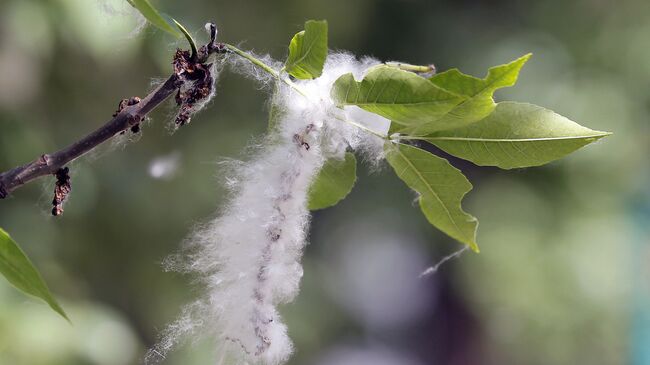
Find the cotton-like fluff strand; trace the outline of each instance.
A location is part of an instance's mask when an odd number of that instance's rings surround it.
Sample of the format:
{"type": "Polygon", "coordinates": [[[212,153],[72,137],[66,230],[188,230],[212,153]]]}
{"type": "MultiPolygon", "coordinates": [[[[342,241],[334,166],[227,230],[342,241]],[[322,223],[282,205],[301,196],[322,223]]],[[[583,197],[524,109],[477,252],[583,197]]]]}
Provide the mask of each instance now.
{"type": "Polygon", "coordinates": [[[376,154],[370,159],[377,159],[383,140],[373,136],[367,138],[366,133],[344,121],[354,116],[354,122],[384,133],[388,130],[389,121],[358,109],[342,110],[335,107],[330,98],[330,86],[342,74],[352,72],[359,78],[365,69],[378,62],[370,59],[359,61],[347,54],[334,54],[329,56],[322,76],[318,79],[299,83],[306,93],[306,97],[285,86],[279,86],[274,106],[280,111],[277,125],[250,161],[237,164],[233,174],[224,179],[232,190],[230,200],[215,219],[199,229],[188,241],[184,257],[172,259],[167,263],[174,269],[197,274],[207,290],[202,297],[184,308],[180,318],[166,329],[159,344],[147,354],[146,363],[158,363],[175,344],[209,335],[216,340],[217,365],[278,365],[284,363],[292,352],[292,344],[277,310],[277,305],[291,301],[297,294],[303,273],[300,260],[305,244],[309,220],[307,201],[310,184],[327,158],[342,158],[349,147],[376,154]]]}

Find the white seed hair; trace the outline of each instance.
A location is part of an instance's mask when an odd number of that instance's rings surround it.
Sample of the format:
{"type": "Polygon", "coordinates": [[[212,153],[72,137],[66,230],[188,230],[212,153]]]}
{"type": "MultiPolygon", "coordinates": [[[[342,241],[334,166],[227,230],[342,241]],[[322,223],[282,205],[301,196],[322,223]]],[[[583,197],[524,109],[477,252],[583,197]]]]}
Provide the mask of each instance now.
{"type": "MultiPolygon", "coordinates": [[[[306,92],[307,98],[283,84],[279,85],[273,103],[281,111],[277,127],[272,130],[248,162],[227,162],[229,172],[224,180],[231,192],[229,200],[214,219],[198,228],[187,240],[182,254],[170,257],[165,263],[167,269],[196,274],[206,290],[199,299],[184,308],[180,317],[163,332],[161,342],[146,355],[145,363],[158,363],[176,344],[194,341],[198,337],[211,336],[216,342],[216,365],[279,365],[284,363],[292,353],[293,347],[277,309],[278,305],[292,301],[297,294],[303,273],[300,261],[306,240],[310,217],[307,205],[309,186],[327,158],[342,158],[347,149],[362,151],[368,161],[379,161],[382,156],[383,140],[343,121],[350,120],[385,136],[391,121],[355,107],[342,110],[336,107],[330,96],[330,90],[334,80],[351,71],[358,80],[367,68],[380,62],[370,58],[359,60],[347,53],[333,53],[328,56],[322,76],[314,80],[295,82],[306,92]]],[[[258,81],[264,87],[275,81],[244,61],[232,56],[227,59],[231,67],[258,81]]],[[[278,71],[282,66],[268,57],[262,57],[278,71]]]]}

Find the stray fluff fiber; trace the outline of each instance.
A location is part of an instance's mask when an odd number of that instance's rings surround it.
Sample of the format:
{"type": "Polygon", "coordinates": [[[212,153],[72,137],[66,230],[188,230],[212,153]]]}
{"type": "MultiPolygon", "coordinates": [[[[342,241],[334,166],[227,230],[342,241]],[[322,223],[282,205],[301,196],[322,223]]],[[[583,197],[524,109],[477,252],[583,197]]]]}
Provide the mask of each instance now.
{"type": "MultiPolygon", "coordinates": [[[[383,134],[387,134],[390,122],[386,119],[355,107],[342,110],[336,107],[330,97],[331,85],[340,76],[351,71],[359,80],[367,68],[380,62],[369,58],[359,61],[351,54],[338,53],[329,55],[322,76],[314,80],[296,82],[308,95],[303,96],[283,84],[278,86],[277,95],[272,102],[281,111],[277,126],[248,162],[236,163],[225,180],[231,191],[230,200],[215,219],[202,227],[188,240],[183,257],[167,260],[167,268],[197,274],[206,291],[202,297],[184,308],[179,319],[167,327],[159,344],[147,354],[146,363],[157,363],[178,343],[209,335],[217,341],[216,365],[278,365],[284,363],[292,353],[292,344],[287,334],[287,329],[276,309],[277,305],[289,302],[297,295],[303,271],[300,262],[309,224],[307,197],[309,186],[326,158],[343,158],[347,149],[361,150],[369,161],[378,161],[382,156],[383,140],[345,122],[349,120],[383,134]]],[[[257,74],[242,60],[231,58],[226,60],[235,71],[243,72],[264,84],[269,84],[271,80],[257,74]]]]}

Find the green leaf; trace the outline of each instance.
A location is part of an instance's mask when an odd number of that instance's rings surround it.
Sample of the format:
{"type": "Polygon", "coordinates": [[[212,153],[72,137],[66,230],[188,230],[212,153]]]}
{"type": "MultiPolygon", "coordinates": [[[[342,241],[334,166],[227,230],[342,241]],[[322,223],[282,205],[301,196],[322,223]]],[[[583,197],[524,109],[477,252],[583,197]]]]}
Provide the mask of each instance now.
{"type": "Polygon", "coordinates": [[[430,223],[451,237],[471,247],[476,252],[480,252],[476,240],[477,219],[462,210],[461,201],[464,196],[473,186],[459,170],[450,165],[448,161],[423,150],[409,145],[385,143],[386,158],[400,179],[419,194],[418,200],[422,211],[430,223]]]}
{"type": "Polygon", "coordinates": [[[175,19],[172,19],[173,22],[185,37],[189,44],[190,44],[191,52],[191,58],[195,58],[197,54],[197,48],[196,43],[191,35],[184,26],[175,19]]]}
{"type": "Polygon", "coordinates": [[[469,75],[464,74],[455,68],[442,72],[431,77],[430,81],[436,85],[449,91],[466,97],[469,99],[479,97],[491,99],[493,92],[500,88],[513,86],[517,81],[520,70],[533,54],[529,53],[507,64],[496,66],[490,68],[486,77],[482,79],[469,75]]]}
{"type": "Polygon", "coordinates": [[[542,165],[562,157],[611,133],[595,131],[580,125],[552,111],[532,104],[511,102],[500,102],[494,112],[486,118],[463,128],[437,132],[423,138],[450,154],[465,159],[482,166],[496,166],[505,169],[542,165]]]}
{"type": "Polygon", "coordinates": [[[291,75],[299,79],[312,79],[320,76],[327,56],[328,48],[328,26],[326,21],[318,21],[310,20],[305,23],[305,30],[298,33],[292,38],[289,47],[289,54],[284,69],[291,75]]]}
{"type": "Polygon", "coordinates": [[[352,189],[356,181],[356,159],[354,154],[347,152],[343,160],[331,158],[325,161],[325,163],[319,174],[317,175],[310,188],[308,198],[308,208],[311,210],[317,210],[333,206],[347,196],[352,189]]]}
{"type": "Polygon", "coordinates": [[[332,97],[340,106],[349,105],[356,105],[365,110],[378,114],[407,127],[413,127],[425,124],[434,124],[465,99],[438,87],[428,80],[410,72],[384,65],[380,65],[370,69],[362,81],[356,81],[351,73],[343,75],[334,83],[331,92],[332,97]]]}
{"type": "Polygon", "coordinates": [[[478,121],[489,115],[496,106],[493,97],[494,92],[500,88],[513,86],[516,82],[521,69],[531,56],[531,54],[527,54],[507,64],[497,66],[490,68],[486,77],[482,79],[461,73],[458,69],[452,69],[433,76],[429,79],[435,85],[452,93],[462,96],[465,99],[434,123],[419,125],[397,129],[401,133],[412,135],[425,135],[440,130],[465,126],[478,121]]]}
{"type": "Polygon", "coordinates": [[[182,34],[175,28],[173,23],[168,20],[160,13],[153,7],[149,0],[127,0],[128,3],[135,8],[152,24],[158,28],[178,38],[182,37],[182,34]]]}
{"type": "Polygon", "coordinates": [[[43,300],[56,312],[69,321],[69,319],[64,311],[54,298],[40,274],[17,244],[4,230],[0,228],[0,272],[13,286],[27,294],[34,296],[43,300]]]}

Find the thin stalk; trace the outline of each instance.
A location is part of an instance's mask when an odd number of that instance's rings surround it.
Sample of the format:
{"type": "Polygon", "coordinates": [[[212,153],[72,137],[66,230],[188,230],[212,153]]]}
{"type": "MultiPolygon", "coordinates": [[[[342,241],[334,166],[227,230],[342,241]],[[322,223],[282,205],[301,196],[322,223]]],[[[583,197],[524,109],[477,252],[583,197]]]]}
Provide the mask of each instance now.
{"type": "Polygon", "coordinates": [[[405,63],[395,62],[386,62],[386,66],[394,67],[406,71],[414,72],[419,73],[435,73],[436,70],[434,65],[414,65],[405,63]]]}
{"type": "Polygon", "coordinates": [[[196,43],[192,36],[191,35],[184,26],[174,19],[172,19],[175,24],[178,28],[183,34],[186,38],[191,48],[191,57],[192,61],[196,62],[198,53],[196,43]]]}
{"type": "Polygon", "coordinates": [[[246,59],[263,70],[276,78],[280,80],[292,88],[297,92],[302,95],[306,97],[308,96],[306,92],[296,84],[291,81],[290,79],[280,76],[279,72],[274,69],[259,59],[255,57],[251,54],[241,50],[233,45],[225,43],[224,46],[230,51],[246,59]]]}
{"type": "Polygon", "coordinates": [[[347,119],[348,118],[342,118],[333,114],[329,115],[340,121],[347,123],[360,129],[364,131],[374,135],[380,138],[385,140],[389,140],[387,136],[368,128],[361,124],[347,119]]]}
{"type": "Polygon", "coordinates": [[[425,140],[426,138],[426,136],[416,136],[404,135],[397,133],[396,133],[392,135],[391,134],[390,139],[394,141],[405,140],[425,140]]]}

